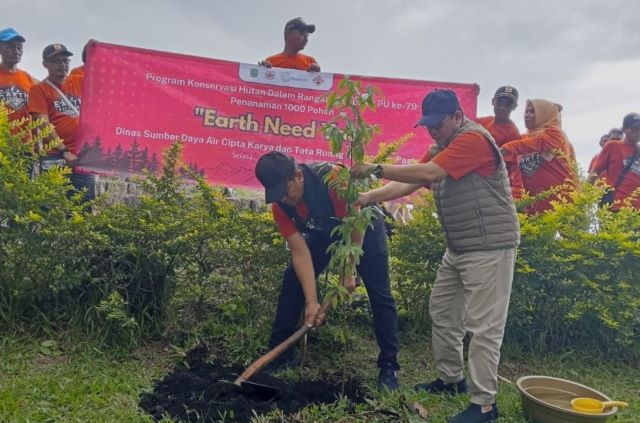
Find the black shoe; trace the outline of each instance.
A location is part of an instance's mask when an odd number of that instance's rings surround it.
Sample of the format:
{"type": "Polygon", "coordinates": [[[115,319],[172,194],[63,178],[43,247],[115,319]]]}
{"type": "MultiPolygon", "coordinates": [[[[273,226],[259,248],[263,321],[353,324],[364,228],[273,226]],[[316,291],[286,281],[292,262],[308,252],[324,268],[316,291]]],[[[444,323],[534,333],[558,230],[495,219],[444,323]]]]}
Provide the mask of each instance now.
{"type": "Polygon", "coordinates": [[[492,404],[492,410],[486,413],[482,413],[481,406],[476,404],[471,403],[468,408],[454,417],[447,422],[452,423],[473,423],[494,422],[499,416],[498,410],[496,404],[492,404]]]}
{"type": "Polygon", "coordinates": [[[439,378],[429,383],[421,383],[414,386],[414,391],[424,391],[435,394],[447,393],[448,394],[455,395],[459,394],[466,393],[468,389],[465,379],[455,383],[447,384],[439,378]]]}
{"type": "Polygon", "coordinates": [[[377,389],[380,391],[388,390],[389,391],[394,391],[398,389],[399,385],[397,379],[397,373],[394,369],[390,368],[384,368],[380,370],[377,382],[377,389]]]}

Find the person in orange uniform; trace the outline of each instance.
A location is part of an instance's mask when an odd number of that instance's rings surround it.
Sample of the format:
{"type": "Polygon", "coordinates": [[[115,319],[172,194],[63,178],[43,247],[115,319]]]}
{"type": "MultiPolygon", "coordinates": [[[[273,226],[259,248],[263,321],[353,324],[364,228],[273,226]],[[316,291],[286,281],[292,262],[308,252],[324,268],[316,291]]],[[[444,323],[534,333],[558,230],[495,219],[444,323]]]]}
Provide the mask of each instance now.
{"type": "MultiPolygon", "coordinates": [[[[40,119],[44,126],[52,124],[54,129],[47,138],[43,140],[43,147],[49,149],[48,154],[42,161],[43,169],[55,164],[73,166],[77,160],[79,146],[76,138],[79,122],[79,115],[82,92],[82,78],[76,78],[68,77],[71,52],[64,45],[57,43],[46,46],[43,52],[43,66],[48,70],[48,75],[44,80],[33,87],[31,93],[29,101],[29,110],[34,120],[40,119]],[[55,148],[48,148],[48,144],[59,137],[62,142],[55,148]]],[[[73,169],[70,178],[73,185],[78,189],[87,188],[85,199],[92,199],[95,181],[93,175],[77,172],[73,169]]]]}
{"type": "Polygon", "coordinates": [[[607,142],[601,151],[594,166],[594,174],[591,178],[592,183],[596,178],[605,178],[608,185],[614,189],[611,208],[615,211],[619,210],[623,205],[623,201],[633,195],[631,206],[636,209],[640,209],[640,192],[635,192],[640,189],[640,151],[639,147],[640,137],[640,113],[630,113],[624,117],[622,131],[624,135],[624,140],[615,139],[607,142]]]}
{"type": "Polygon", "coordinates": [[[286,68],[314,72],[320,72],[320,66],[313,57],[300,53],[305,47],[308,41],[309,34],[314,33],[317,26],[310,24],[306,24],[303,18],[299,17],[290,20],[285,24],[284,35],[285,44],[283,52],[268,57],[259,63],[260,66],[286,68]]]}
{"type": "Polygon", "coordinates": [[[77,77],[84,78],[84,68],[86,61],[87,48],[89,44],[92,40],[88,41],[83,48],[81,55],[82,62],[83,64],[79,66],[72,69],[69,74],[70,77],[77,77]]]}
{"type": "MultiPolygon", "coordinates": [[[[588,174],[589,172],[590,176],[593,172],[594,167],[600,153],[601,152],[597,152],[593,157],[590,162],[588,170],[588,174]]],[[[609,140],[609,133],[608,133],[601,136],[599,143],[601,150],[604,146],[609,140]]]]}
{"type": "MultiPolygon", "coordinates": [[[[520,133],[516,125],[510,118],[511,113],[516,109],[519,95],[517,89],[511,86],[502,86],[496,91],[492,100],[492,104],[494,109],[494,116],[481,117],[477,119],[477,122],[487,129],[494,139],[499,147],[510,141],[521,139],[520,133]]],[[[507,169],[512,190],[512,195],[515,200],[520,199],[524,188],[521,174],[517,162],[511,162],[507,164],[507,169]]]]}
{"type": "Polygon", "coordinates": [[[37,82],[30,74],[18,68],[23,52],[23,45],[26,40],[12,28],[7,28],[0,31],[0,100],[9,110],[9,121],[17,121],[23,119],[31,120],[28,109],[29,94],[31,89],[37,82]]]}
{"type": "Polygon", "coordinates": [[[560,111],[555,103],[545,100],[527,100],[524,119],[528,132],[522,139],[509,142],[503,145],[501,150],[507,162],[518,162],[523,179],[524,187],[531,195],[536,195],[562,185],[559,191],[546,198],[537,201],[524,211],[528,214],[536,214],[552,208],[551,200],[556,200],[561,198],[568,199],[568,193],[577,187],[577,182],[571,145],[560,124],[560,111]]]}

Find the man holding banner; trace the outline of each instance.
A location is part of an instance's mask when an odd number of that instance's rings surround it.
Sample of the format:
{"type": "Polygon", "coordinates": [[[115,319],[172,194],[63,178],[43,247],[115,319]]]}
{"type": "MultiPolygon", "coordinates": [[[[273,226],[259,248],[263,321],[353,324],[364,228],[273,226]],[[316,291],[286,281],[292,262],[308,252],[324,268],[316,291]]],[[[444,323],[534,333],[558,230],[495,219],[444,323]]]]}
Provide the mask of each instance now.
{"type": "MultiPolygon", "coordinates": [[[[270,152],[260,157],[255,168],[256,177],[265,188],[265,202],[273,204],[272,210],[275,221],[291,252],[291,263],[285,270],[270,340],[269,348],[275,347],[295,332],[304,307],[306,325],[315,326],[321,324],[326,316],[318,314],[320,308],[316,290],[316,278],[325,270],[330,258],[326,250],[335,239],[331,232],[347,214],[346,202],[324,182],[323,176],[333,171],[335,165],[327,163],[303,164],[298,165],[293,157],[279,152],[270,152]]],[[[399,342],[396,305],[390,289],[387,241],[383,216],[378,216],[367,230],[363,241],[362,234],[354,234],[354,242],[362,243],[364,253],[357,268],[367,290],[372,310],[375,333],[380,350],[377,362],[380,371],[377,383],[378,389],[394,390],[398,388],[396,372],[399,368],[397,357],[399,342]]],[[[269,365],[273,370],[295,366],[294,354],[290,349],[269,365]]],[[[345,285],[351,292],[355,287],[355,280],[352,276],[345,279],[345,285]]]]}
{"type": "MultiPolygon", "coordinates": [[[[43,65],[48,70],[48,76],[32,88],[29,100],[29,110],[34,120],[42,120],[41,128],[51,124],[53,129],[46,139],[41,140],[45,143],[42,147],[48,150],[47,156],[41,160],[41,169],[45,170],[53,166],[75,165],[79,148],[77,137],[82,90],[82,77],[68,77],[70,61],[69,57],[73,55],[63,44],[57,43],[46,46],[42,53],[43,65]],[[63,142],[54,149],[47,145],[58,138],[63,142]]],[[[95,179],[94,174],[78,172],[73,169],[70,178],[72,184],[78,191],[86,187],[85,200],[94,199],[95,179]]]]}
{"type": "Polygon", "coordinates": [[[269,57],[263,61],[259,62],[259,66],[287,68],[313,72],[320,72],[320,67],[315,58],[305,55],[299,52],[307,45],[309,34],[314,33],[316,28],[314,24],[306,24],[303,18],[299,17],[290,20],[286,23],[284,33],[285,46],[283,52],[269,57]]]}
{"type": "MultiPolygon", "coordinates": [[[[476,423],[493,421],[499,417],[496,405],[497,383],[497,370],[508,310],[517,246],[520,240],[519,223],[512,197],[505,163],[495,142],[487,130],[466,118],[453,91],[435,89],[426,96],[422,104],[422,116],[417,125],[425,126],[442,150],[427,163],[408,165],[387,165],[357,164],[350,170],[355,177],[365,177],[374,173],[379,177],[416,186],[430,183],[445,235],[447,248],[435,280],[430,299],[429,308],[432,321],[432,350],[438,377],[434,382],[417,384],[415,389],[435,393],[460,394],[470,390],[471,406],[451,419],[451,423],[476,423]],[[470,388],[464,380],[463,341],[466,332],[470,332],[469,360],[470,388]]],[[[394,199],[395,191],[383,187],[363,194],[358,202],[362,205],[394,199]]]]}

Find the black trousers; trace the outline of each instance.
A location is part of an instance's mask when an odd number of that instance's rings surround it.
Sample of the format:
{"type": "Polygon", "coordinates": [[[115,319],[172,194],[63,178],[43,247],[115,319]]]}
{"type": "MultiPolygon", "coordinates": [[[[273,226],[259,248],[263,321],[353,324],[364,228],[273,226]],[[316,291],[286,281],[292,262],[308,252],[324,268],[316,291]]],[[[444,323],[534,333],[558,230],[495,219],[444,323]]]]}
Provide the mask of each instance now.
{"type": "MultiPolygon", "coordinates": [[[[374,224],[374,229],[369,228],[366,235],[364,245],[365,252],[357,268],[368,294],[373,316],[375,336],[380,349],[377,364],[379,368],[389,368],[398,369],[397,355],[399,348],[399,341],[396,304],[390,289],[388,252],[386,246],[386,237],[383,220],[379,218],[374,224]],[[381,247],[380,242],[385,243],[381,247]]],[[[275,347],[295,332],[304,309],[304,296],[302,288],[291,263],[285,271],[279,296],[275,319],[269,344],[270,349],[275,347]]],[[[330,258],[326,251],[331,242],[328,230],[313,232],[305,236],[306,242],[311,254],[316,278],[326,267],[330,258]]],[[[289,360],[293,355],[293,351],[289,350],[283,354],[279,360],[289,360]]]]}

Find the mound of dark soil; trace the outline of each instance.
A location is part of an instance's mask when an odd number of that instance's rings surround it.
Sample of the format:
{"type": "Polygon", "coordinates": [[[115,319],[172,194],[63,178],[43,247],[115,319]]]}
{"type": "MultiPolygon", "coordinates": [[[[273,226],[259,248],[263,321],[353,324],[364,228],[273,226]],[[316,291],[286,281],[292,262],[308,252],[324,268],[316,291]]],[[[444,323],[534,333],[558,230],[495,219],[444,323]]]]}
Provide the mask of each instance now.
{"type": "Polygon", "coordinates": [[[354,403],[364,401],[363,388],[354,381],[340,382],[329,380],[303,380],[296,382],[284,381],[265,374],[258,374],[250,381],[275,387],[279,389],[278,397],[265,401],[254,394],[239,390],[231,383],[245,368],[238,366],[225,366],[219,363],[205,363],[207,352],[198,347],[187,356],[187,366],[178,368],[156,384],[154,392],[141,395],[140,406],[157,420],[161,419],[164,415],[169,415],[178,421],[193,422],[216,422],[221,421],[248,422],[254,414],[262,414],[277,408],[288,414],[294,413],[313,403],[331,403],[336,401],[340,394],[348,398],[354,403]]]}

